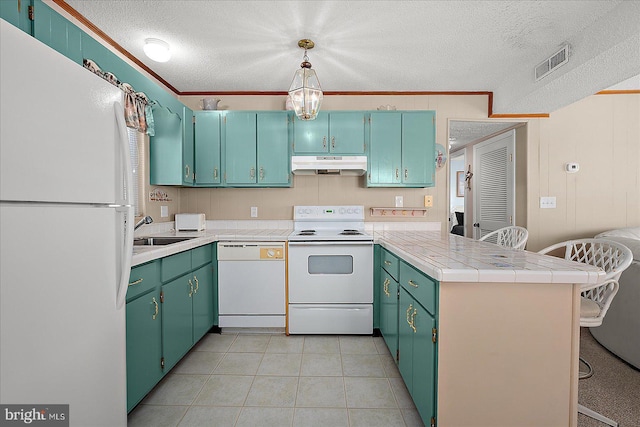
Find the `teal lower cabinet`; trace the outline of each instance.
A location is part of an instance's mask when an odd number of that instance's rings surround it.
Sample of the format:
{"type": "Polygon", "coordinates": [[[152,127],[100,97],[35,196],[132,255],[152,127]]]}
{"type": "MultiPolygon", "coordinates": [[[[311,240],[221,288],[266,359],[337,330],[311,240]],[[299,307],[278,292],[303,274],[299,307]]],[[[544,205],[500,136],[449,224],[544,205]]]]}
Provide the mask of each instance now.
{"type": "Polygon", "coordinates": [[[192,276],[188,274],[176,279],[162,286],[162,334],[164,367],[168,370],[172,368],[188,351],[191,347],[193,342],[192,329],[192,305],[193,287],[192,276]]]}
{"type": "Polygon", "coordinates": [[[132,268],[126,306],[127,394],[127,411],[131,411],[145,396],[211,328],[215,322],[214,250],[212,243],[179,253],[132,268]]]}
{"type": "Polygon", "coordinates": [[[400,373],[422,419],[426,426],[434,426],[436,422],[437,358],[437,331],[438,283],[429,277],[397,257],[382,247],[380,269],[380,330],[387,346],[397,362],[400,373]]]}
{"type": "Polygon", "coordinates": [[[214,324],[214,312],[213,307],[216,305],[214,301],[214,294],[213,271],[212,264],[207,264],[193,272],[194,291],[192,300],[193,314],[193,342],[194,344],[208,332],[214,324]]]}
{"type": "Polygon", "coordinates": [[[381,273],[380,278],[381,282],[380,287],[380,331],[391,354],[397,362],[398,338],[398,283],[388,272],[381,268],[381,273]]]}
{"type": "Polygon", "coordinates": [[[404,288],[400,286],[400,300],[399,304],[400,312],[398,341],[399,345],[399,355],[398,366],[403,379],[411,395],[421,417],[425,425],[432,425],[435,418],[436,392],[436,383],[435,379],[436,367],[436,345],[433,341],[436,324],[435,318],[410,295],[404,288]]]}
{"type": "Polygon", "coordinates": [[[213,325],[214,315],[212,245],[206,245],[192,250],[179,253],[162,259],[161,269],[163,282],[161,296],[163,321],[162,322],[162,338],[163,358],[165,371],[170,370],[213,325]]]}
{"type": "Polygon", "coordinates": [[[133,268],[130,277],[130,282],[126,308],[126,343],[127,365],[127,410],[131,411],[157,383],[163,377],[163,371],[161,366],[162,350],[161,342],[162,336],[160,304],[159,275],[159,260],[133,268]]]}

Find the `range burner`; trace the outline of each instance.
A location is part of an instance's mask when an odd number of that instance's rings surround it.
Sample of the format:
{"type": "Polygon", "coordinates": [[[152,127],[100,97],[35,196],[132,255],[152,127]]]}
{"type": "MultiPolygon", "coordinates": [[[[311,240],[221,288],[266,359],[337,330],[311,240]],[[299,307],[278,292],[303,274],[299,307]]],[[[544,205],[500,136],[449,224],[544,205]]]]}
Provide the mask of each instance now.
{"type": "Polygon", "coordinates": [[[362,235],[363,233],[357,230],[353,229],[346,229],[339,233],[341,235],[362,235]]]}

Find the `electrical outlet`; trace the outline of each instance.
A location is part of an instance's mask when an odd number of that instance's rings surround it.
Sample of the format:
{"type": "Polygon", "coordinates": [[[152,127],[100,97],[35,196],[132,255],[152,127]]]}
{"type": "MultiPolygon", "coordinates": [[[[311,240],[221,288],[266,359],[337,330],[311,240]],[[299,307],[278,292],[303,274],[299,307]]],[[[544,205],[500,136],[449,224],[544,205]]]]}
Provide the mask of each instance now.
{"type": "Polygon", "coordinates": [[[160,216],[164,218],[164,217],[168,217],[168,206],[161,206],[160,209],[160,216]]]}
{"type": "Polygon", "coordinates": [[[424,200],[424,206],[427,207],[433,207],[433,196],[429,195],[425,195],[424,200]]]}
{"type": "Polygon", "coordinates": [[[555,208],[556,208],[556,199],[555,195],[550,197],[540,197],[540,208],[544,209],[555,208]]]}
{"type": "Polygon", "coordinates": [[[403,196],[395,196],[395,207],[403,207],[403,196]]]}
{"type": "Polygon", "coordinates": [[[251,214],[250,214],[252,218],[257,218],[258,216],[258,208],[256,207],[251,207],[251,214]]]}

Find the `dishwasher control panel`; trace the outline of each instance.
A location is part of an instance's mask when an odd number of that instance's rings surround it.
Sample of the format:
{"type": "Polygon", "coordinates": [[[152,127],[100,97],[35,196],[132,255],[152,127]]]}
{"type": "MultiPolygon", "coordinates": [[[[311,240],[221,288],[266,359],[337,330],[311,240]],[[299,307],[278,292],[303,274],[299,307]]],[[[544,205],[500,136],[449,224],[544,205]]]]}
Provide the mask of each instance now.
{"type": "Polygon", "coordinates": [[[285,242],[218,242],[218,261],[271,261],[284,261],[285,257],[285,242]]]}
{"type": "Polygon", "coordinates": [[[282,248],[276,247],[261,247],[260,250],[260,259],[283,259],[284,257],[283,251],[282,248]]]}

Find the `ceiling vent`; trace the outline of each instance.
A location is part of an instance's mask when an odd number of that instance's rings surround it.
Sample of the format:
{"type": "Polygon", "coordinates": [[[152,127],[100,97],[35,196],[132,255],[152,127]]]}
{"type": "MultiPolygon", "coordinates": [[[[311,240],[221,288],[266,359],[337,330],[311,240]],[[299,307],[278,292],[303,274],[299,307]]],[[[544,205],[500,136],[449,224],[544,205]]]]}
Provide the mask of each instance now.
{"type": "Polygon", "coordinates": [[[535,67],[535,78],[537,82],[552,72],[556,69],[568,62],[569,54],[569,44],[563,46],[560,50],[544,61],[535,67]]]}

